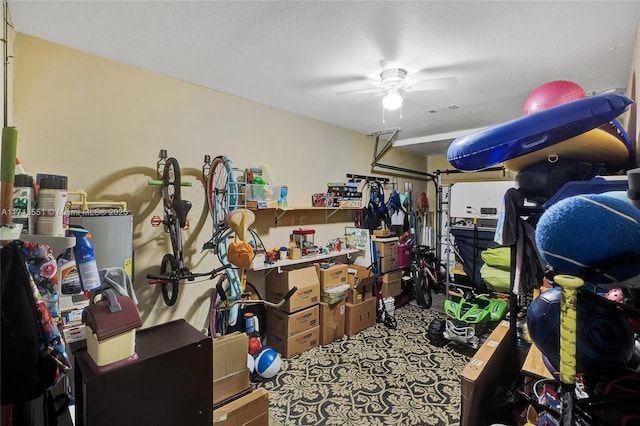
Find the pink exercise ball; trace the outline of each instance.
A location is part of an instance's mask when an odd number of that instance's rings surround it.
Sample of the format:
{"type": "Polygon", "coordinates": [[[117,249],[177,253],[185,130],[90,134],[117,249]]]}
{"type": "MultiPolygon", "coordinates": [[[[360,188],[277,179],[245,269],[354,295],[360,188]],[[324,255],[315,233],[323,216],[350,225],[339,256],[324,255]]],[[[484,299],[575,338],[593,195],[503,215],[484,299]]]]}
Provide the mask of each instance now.
{"type": "Polygon", "coordinates": [[[523,111],[524,116],[556,106],[579,99],[586,98],[586,94],[583,88],[574,82],[563,80],[558,80],[545,83],[537,88],[529,95],[524,104],[523,111]]]}

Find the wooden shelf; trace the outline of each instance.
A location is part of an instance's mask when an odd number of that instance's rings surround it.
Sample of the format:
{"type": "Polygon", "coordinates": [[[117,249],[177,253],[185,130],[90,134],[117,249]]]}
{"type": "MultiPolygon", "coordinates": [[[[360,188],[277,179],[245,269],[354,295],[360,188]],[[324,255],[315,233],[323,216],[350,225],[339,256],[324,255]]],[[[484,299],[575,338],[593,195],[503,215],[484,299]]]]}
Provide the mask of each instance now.
{"type": "Polygon", "coordinates": [[[249,209],[255,212],[260,211],[270,211],[274,212],[274,219],[276,226],[278,222],[286,213],[296,211],[325,211],[325,221],[327,220],[340,211],[347,210],[358,210],[363,209],[360,207],[267,207],[263,208],[251,208],[249,209]]]}

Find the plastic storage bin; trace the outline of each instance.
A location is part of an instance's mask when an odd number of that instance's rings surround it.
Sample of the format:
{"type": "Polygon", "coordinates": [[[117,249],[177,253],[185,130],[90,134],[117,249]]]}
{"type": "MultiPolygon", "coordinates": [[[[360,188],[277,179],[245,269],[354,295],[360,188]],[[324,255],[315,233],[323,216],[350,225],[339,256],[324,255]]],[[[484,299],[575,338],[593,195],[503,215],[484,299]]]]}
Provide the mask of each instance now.
{"type": "Polygon", "coordinates": [[[413,244],[398,244],[398,268],[405,268],[409,267],[411,263],[412,255],[413,244]]]}

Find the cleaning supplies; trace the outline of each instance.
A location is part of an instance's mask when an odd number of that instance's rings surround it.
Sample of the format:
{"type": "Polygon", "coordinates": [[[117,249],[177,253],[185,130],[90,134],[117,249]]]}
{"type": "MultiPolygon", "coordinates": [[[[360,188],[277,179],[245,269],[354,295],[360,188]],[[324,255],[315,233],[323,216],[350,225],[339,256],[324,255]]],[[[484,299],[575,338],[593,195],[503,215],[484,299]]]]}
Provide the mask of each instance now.
{"type": "Polygon", "coordinates": [[[33,177],[26,174],[16,174],[15,178],[12,203],[13,203],[13,222],[22,224],[22,234],[33,234],[35,230],[35,222],[36,216],[32,214],[35,210],[35,199],[33,189],[33,177]]]}
{"type": "MultiPolygon", "coordinates": [[[[36,231],[37,235],[47,235],[51,236],[64,237],[65,233],[65,212],[67,207],[67,176],[46,175],[41,177],[40,182],[40,188],[38,192],[37,210],[39,215],[37,220],[36,231]]],[[[66,216],[67,225],[68,223],[68,216],[66,216]]]]}
{"type": "Polygon", "coordinates": [[[101,283],[98,269],[94,254],[93,246],[91,242],[91,235],[87,230],[78,228],[70,228],[69,230],[76,239],[76,243],[73,249],[74,258],[77,265],[80,278],[80,282],[84,291],[89,291],[100,287],[101,283]]]}

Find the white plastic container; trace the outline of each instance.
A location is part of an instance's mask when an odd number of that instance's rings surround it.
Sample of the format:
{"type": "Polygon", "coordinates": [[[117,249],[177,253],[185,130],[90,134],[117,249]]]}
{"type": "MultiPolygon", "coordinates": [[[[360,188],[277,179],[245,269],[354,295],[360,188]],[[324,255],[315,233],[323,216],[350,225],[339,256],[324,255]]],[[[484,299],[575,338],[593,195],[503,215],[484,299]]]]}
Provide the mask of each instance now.
{"type": "Polygon", "coordinates": [[[65,212],[67,209],[67,178],[63,176],[48,175],[42,177],[40,181],[40,188],[38,192],[37,209],[37,217],[36,234],[60,237],[65,237],[65,212]]]}
{"type": "Polygon", "coordinates": [[[76,238],[76,243],[73,249],[74,258],[77,266],[80,278],[80,282],[84,291],[89,291],[97,288],[101,286],[101,282],[92,244],[90,240],[91,236],[87,230],[76,228],[71,228],[70,231],[76,238]]]}

